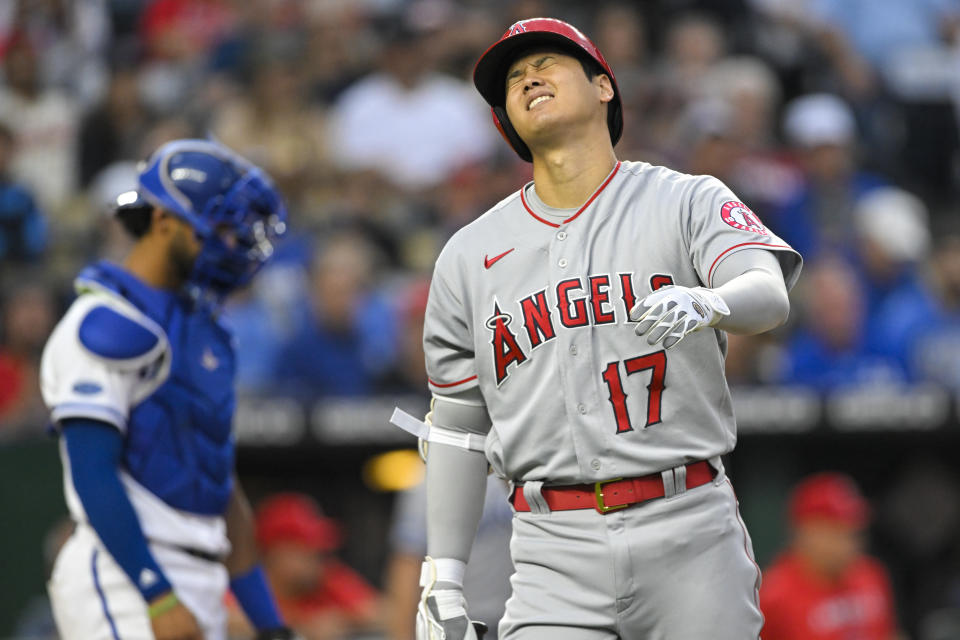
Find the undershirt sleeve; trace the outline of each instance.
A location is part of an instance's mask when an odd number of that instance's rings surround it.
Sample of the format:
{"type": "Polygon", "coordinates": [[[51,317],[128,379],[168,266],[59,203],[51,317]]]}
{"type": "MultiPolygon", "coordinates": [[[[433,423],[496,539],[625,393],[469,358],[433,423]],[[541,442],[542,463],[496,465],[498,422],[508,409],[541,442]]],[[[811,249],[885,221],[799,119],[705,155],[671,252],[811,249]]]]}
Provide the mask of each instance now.
{"type": "Polygon", "coordinates": [[[148,602],[172,588],[150,551],[133,507],[122,485],[118,473],[123,445],[123,437],[116,427],[105,422],[82,418],[66,418],[61,423],[73,484],[90,524],[108,551],[148,602]]]}

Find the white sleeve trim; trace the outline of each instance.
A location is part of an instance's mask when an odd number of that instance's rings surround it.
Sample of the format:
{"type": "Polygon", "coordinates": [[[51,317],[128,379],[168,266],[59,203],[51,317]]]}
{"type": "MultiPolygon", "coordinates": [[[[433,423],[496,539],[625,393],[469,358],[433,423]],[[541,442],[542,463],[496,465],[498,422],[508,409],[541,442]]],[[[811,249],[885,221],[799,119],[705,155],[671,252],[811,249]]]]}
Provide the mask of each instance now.
{"type": "Polygon", "coordinates": [[[54,407],[51,412],[51,419],[55,424],[65,419],[74,418],[88,418],[109,423],[118,428],[122,432],[126,432],[127,426],[126,417],[120,412],[110,407],[91,403],[65,402],[54,407]]]}

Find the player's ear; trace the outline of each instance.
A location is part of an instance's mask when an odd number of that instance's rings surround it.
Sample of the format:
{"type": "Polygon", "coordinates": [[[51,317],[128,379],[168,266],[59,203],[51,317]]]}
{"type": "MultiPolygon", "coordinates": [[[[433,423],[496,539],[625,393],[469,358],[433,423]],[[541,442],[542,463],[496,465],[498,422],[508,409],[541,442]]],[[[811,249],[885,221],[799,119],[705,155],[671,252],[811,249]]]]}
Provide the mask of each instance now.
{"type": "Polygon", "coordinates": [[[150,229],[155,231],[163,235],[172,234],[175,230],[176,222],[173,214],[160,207],[154,207],[151,217],[150,229]]]}
{"type": "Polygon", "coordinates": [[[598,89],[601,102],[608,103],[613,100],[615,94],[609,75],[602,73],[593,77],[593,83],[598,89]]]}

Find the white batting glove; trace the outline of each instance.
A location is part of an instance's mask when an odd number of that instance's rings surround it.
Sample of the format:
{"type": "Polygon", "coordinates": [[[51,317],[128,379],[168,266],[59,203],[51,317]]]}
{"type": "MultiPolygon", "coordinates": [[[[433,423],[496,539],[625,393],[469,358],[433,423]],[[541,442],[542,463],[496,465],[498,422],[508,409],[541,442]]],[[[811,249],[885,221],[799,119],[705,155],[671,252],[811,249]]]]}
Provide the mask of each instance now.
{"type": "Polygon", "coordinates": [[[437,562],[427,555],[422,567],[420,584],[423,588],[416,617],[416,640],[481,640],[487,629],[485,623],[470,621],[466,609],[466,603],[462,589],[462,574],[456,578],[442,581],[450,587],[435,588],[438,582],[437,562]]]}
{"type": "Polygon", "coordinates": [[[648,344],[653,345],[662,341],[664,348],[669,349],[677,344],[686,336],[705,327],[712,326],[722,318],[730,314],[730,310],[722,298],[712,290],[702,287],[691,288],[672,285],[661,288],[647,296],[636,304],[630,312],[631,320],[639,322],[634,332],[639,336],[648,335],[648,344]]]}

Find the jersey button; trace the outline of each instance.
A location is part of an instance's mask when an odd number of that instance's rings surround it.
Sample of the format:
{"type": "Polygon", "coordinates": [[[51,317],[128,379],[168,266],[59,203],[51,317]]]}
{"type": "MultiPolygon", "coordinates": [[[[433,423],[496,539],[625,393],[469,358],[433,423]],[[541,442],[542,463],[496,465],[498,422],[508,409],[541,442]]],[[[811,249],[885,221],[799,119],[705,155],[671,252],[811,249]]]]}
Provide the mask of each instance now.
{"type": "Polygon", "coordinates": [[[578,349],[576,345],[571,345],[569,348],[569,353],[574,356],[576,356],[578,352],[578,349]]]}
{"type": "Polygon", "coordinates": [[[587,411],[587,407],[582,403],[581,403],[577,405],[577,409],[580,414],[585,414],[587,411]]]}
{"type": "Polygon", "coordinates": [[[566,231],[559,231],[556,236],[558,240],[562,241],[566,239],[568,235],[566,231]]]}
{"type": "Polygon", "coordinates": [[[593,459],[590,464],[592,469],[597,470],[601,469],[601,463],[599,459],[593,459]]]}
{"type": "Polygon", "coordinates": [[[558,262],[558,264],[560,268],[564,268],[567,266],[568,262],[566,258],[561,258],[558,262]]]}

